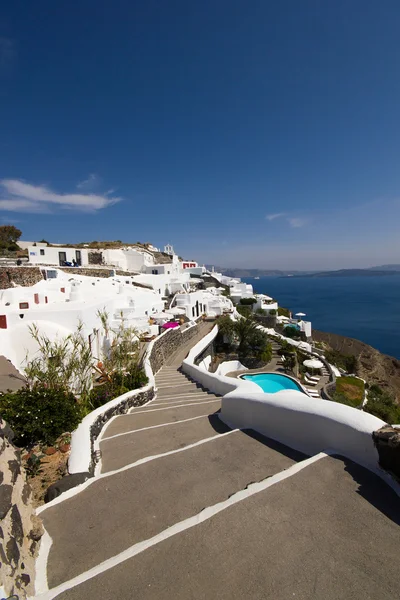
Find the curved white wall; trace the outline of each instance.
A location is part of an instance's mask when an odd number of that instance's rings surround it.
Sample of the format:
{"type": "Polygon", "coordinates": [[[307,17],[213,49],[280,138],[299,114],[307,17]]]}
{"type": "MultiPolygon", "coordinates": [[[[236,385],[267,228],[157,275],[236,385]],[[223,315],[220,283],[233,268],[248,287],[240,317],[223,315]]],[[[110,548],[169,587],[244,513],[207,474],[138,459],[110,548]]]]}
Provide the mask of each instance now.
{"type": "Polygon", "coordinates": [[[273,394],[260,393],[259,386],[251,382],[206,372],[194,364],[194,360],[218,334],[217,326],[192,349],[182,367],[184,372],[213,392],[223,395],[220,418],[231,427],[243,429],[250,428],[295,449],[310,455],[323,451],[331,451],[349,458],[373,471],[383,474],[378,465],[378,454],[373,442],[372,433],[385,425],[383,421],[369,414],[341,404],[318,399],[313,399],[300,392],[293,390],[286,390],[273,394]]]}
{"type": "Polygon", "coordinates": [[[211,373],[194,364],[195,359],[216,337],[218,333],[218,326],[216,325],[209,334],[208,334],[196,345],[191,350],[182,365],[182,369],[187,375],[200,383],[209,390],[219,395],[223,395],[239,388],[245,392],[255,392],[259,390],[259,386],[252,382],[211,373]]]}
{"type": "Polygon", "coordinates": [[[216,372],[216,374],[221,375],[225,375],[230,372],[237,371],[242,371],[248,370],[240,361],[236,360],[231,360],[233,361],[225,361],[220,364],[216,372]]]}
{"type": "Polygon", "coordinates": [[[344,405],[323,400],[312,399],[299,392],[289,390],[271,394],[259,393],[243,394],[241,390],[237,390],[222,398],[221,419],[232,427],[239,428],[251,428],[286,445],[310,455],[323,451],[332,450],[374,471],[378,470],[378,454],[372,439],[372,433],[386,424],[372,415],[344,405]]]}

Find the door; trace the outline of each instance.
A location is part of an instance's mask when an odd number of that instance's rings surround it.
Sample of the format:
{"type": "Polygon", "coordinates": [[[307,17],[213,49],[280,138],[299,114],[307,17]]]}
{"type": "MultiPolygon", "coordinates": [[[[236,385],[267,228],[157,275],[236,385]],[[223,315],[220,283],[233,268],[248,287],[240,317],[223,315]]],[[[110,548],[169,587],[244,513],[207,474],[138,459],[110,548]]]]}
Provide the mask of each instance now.
{"type": "Polygon", "coordinates": [[[75,253],[76,257],[76,261],[79,267],[82,263],[81,252],[80,250],[76,250],[75,253]]]}
{"type": "Polygon", "coordinates": [[[66,261],[67,257],[66,256],[66,252],[60,252],[58,253],[59,257],[59,265],[62,266],[63,266],[66,261]]]}

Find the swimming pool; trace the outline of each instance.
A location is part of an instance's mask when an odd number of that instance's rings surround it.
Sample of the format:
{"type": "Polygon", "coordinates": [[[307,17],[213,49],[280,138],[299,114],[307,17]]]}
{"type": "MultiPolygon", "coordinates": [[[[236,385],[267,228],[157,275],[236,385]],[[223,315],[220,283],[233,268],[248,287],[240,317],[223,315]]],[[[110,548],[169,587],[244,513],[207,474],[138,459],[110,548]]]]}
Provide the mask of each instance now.
{"type": "Polygon", "coordinates": [[[262,390],[267,393],[275,393],[287,389],[291,389],[305,393],[298,383],[293,379],[285,375],[274,373],[260,373],[258,374],[241,376],[242,379],[251,381],[259,385],[262,390]]]}

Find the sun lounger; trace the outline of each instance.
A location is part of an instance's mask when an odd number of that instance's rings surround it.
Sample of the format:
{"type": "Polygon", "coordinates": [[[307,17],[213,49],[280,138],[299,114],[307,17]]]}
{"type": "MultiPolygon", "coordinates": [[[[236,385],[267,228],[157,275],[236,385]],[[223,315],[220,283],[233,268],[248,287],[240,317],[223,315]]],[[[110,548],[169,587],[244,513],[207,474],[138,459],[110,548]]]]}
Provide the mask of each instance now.
{"type": "Polygon", "coordinates": [[[320,398],[320,397],[319,393],[315,390],[306,388],[307,393],[312,397],[315,398],[320,398]]]}
{"type": "Polygon", "coordinates": [[[306,376],[305,377],[305,382],[309,385],[317,386],[317,382],[310,379],[306,376]]]}
{"type": "Polygon", "coordinates": [[[319,382],[320,378],[321,377],[315,376],[310,375],[307,371],[305,374],[307,378],[313,381],[319,382]]]}

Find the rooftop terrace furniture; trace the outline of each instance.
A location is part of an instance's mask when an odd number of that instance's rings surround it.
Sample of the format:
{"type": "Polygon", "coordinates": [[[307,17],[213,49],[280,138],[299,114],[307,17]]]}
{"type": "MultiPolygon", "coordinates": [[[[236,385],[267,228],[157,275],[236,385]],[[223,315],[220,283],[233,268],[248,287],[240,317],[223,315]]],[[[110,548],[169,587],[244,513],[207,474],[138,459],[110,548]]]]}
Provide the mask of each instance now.
{"type": "Polygon", "coordinates": [[[317,385],[317,381],[312,380],[307,377],[307,375],[305,375],[305,382],[309,385],[317,386],[315,385],[317,385]]]}

